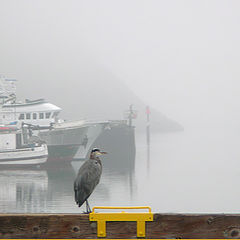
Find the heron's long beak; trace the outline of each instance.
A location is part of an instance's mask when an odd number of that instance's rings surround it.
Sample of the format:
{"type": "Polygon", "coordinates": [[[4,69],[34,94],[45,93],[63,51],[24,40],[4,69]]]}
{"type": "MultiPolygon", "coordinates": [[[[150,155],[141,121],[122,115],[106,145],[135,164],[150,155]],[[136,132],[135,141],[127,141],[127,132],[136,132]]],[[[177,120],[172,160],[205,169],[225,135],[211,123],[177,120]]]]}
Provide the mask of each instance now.
{"type": "Polygon", "coordinates": [[[107,152],[97,152],[96,155],[100,155],[98,156],[105,154],[107,154],[107,152]]]}

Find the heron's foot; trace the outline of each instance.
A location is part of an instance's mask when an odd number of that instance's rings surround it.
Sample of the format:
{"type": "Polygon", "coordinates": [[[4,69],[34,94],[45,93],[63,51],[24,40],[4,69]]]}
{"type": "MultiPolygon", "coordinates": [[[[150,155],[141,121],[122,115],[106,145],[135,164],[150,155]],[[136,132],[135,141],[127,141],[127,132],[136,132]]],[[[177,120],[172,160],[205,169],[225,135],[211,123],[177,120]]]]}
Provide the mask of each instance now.
{"type": "Polygon", "coordinates": [[[88,214],[92,212],[93,211],[83,211],[83,214],[88,214]]]}

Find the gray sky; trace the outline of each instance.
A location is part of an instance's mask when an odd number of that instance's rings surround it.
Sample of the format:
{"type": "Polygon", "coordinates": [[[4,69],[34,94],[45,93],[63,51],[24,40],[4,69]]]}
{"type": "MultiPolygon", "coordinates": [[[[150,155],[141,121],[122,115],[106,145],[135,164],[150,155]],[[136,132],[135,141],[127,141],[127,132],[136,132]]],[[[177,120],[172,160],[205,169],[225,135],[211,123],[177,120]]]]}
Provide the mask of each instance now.
{"type": "MultiPolygon", "coordinates": [[[[23,83],[24,87],[31,81],[39,81],[44,85],[50,85],[53,89],[57,83],[56,76],[63,74],[65,78],[72,76],[66,82],[74,85],[77,80],[74,76],[86,62],[93,62],[126,83],[131,89],[147,103],[184,125],[198,122],[200,124],[239,124],[240,120],[239,105],[240,49],[239,45],[240,41],[239,25],[240,19],[240,2],[231,0],[160,0],[156,1],[150,0],[121,0],[116,1],[110,0],[0,0],[0,72],[8,76],[15,77],[23,83]]],[[[92,67],[87,71],[95,71],[92,67]]]]}

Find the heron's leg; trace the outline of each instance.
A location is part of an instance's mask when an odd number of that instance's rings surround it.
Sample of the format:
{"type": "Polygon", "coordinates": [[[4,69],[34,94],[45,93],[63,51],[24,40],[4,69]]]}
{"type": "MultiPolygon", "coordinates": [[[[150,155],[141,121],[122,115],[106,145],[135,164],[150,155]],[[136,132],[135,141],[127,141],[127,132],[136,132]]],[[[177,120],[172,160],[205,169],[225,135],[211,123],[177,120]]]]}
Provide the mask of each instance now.
{"type": "Polygon", "coordinates": [[[91,212],[91,210],[90,206],[88,202],[88,200],[86,200],[86,212],[89,213],[91,212]]]}

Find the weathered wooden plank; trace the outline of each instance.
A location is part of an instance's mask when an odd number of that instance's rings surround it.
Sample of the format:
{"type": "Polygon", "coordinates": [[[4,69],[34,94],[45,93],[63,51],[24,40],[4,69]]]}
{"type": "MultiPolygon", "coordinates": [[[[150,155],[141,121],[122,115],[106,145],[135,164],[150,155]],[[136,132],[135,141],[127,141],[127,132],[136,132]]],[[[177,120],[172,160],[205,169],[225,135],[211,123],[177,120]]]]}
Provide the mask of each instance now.
{"type": "MultiPolygon", "coordinates": [[[[39,238],[43,239],[50,238],[97,238],[97,224],[94,222],[89,222],[89,216],[85,214],[6,214],[0,214],[0,238],[39,238]]],[[[154,214],[154,222],[146,222],[146,238],[216,238],[220,239],[227,238],[240,238],[240,215],[230,214],[205,214],[200,215],[186,214],[154,214]]],[[[107,222],[107,238],[136,238],[136,222],[107,222]]]]}

